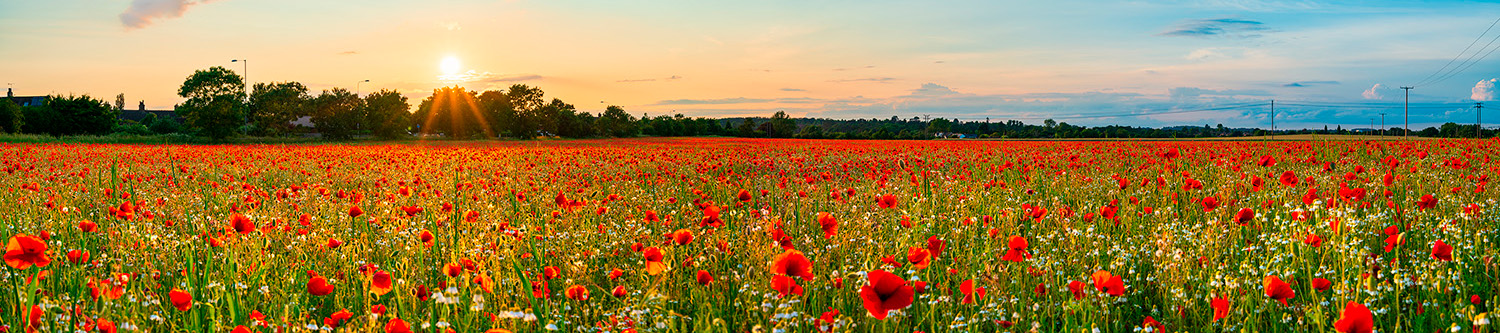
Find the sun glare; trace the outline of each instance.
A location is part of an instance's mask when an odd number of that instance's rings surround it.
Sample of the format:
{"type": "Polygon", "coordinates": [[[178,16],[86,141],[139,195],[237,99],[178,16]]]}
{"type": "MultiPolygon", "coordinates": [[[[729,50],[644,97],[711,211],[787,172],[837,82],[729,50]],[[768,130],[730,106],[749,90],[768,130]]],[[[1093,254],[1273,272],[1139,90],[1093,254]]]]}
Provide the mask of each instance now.
{"type": "Polygon", "coordinates": [[[457,57],[449,56],[442,59],[439,65],[441,72],[445,75],[452,75],[456,74],[460,71],[461,63],[457,57]]]}

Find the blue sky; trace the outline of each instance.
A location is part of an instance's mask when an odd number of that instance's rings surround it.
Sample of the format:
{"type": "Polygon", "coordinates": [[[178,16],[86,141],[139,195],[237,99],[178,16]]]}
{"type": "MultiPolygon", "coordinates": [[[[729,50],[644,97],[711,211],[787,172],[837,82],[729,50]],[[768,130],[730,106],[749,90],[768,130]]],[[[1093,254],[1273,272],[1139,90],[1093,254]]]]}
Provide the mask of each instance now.
{"type": "MultiPolygon", "coordinates": [[[[1500,16],[1500,4],[1451,1],[774,1],[743,2],[667,1],[530,1],[57,0],[0,2],[0,80],[13,84],[18,94],[86,94],[109,100],[123,92],[131,105],[143,100],[151,108],[169,108],[180,101],[174,91],[191,71],[220,65],[248,73],[252,82],[300,81],[317,90],[339,87],[364,91],[398,89],[416,103],[438,86],[460,85],[473,89],[500,89],[515,83],[532,84],[589,112],[617,103],[634,113],[715,116],[767,115],[780,109],[796,116],[843,118],[936,117],[1037,122],[1049,117],[1075,124],[1269,126],[1269,108],[1256,103],[1278,100],[1278,128],[1365,127],[1383,111],[1388,125],[1400,123],[1400,109],[1364,109],[1351,106],[1401,102],[1399,86],[1417,84],[1446,65],[1500,16]],[[1145,114],[1228,106],[1224,111],[1145,114]],[[457,64],[450,73],[438,65],[446,59],[457,64]],[[250,59],[247,67],[229,59],[250,59]]],[[[1493,98],[1493,80],[1500,76],[1500,55],[1492,54],[1441,81],[1421,84],[1412,92],[1414,127],[1450,121],[1473,122],[1474,114],[1467,104],[1493,98]]],[[[1500,33],[1498,26],[1455,62],[1479,50],[1500,33]]]]}

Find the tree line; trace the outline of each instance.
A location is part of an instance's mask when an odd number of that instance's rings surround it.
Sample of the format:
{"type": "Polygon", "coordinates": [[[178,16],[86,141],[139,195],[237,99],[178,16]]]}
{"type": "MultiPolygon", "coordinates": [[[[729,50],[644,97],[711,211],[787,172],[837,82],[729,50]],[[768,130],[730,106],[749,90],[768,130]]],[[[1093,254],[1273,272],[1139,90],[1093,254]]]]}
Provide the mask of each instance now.
{"type": "MultiPolygon", "coordinates": [[[[840,119],[792,118],[780,110],[769,117],[705,118],[678,114],[635,117],[621,107],[611,105],[595,116],[557,98],[547,99],[540,88],[517,83],[504,90],[471,91],[461,87],[442,87],[418,103],[414,112],[408,99],[395,90],[381,90],[362,97],[343,88],[326,89],[314,96],[305,85],[297,82],[256,83],[247,93],[243,77],[223,67],[195,71],[179,86],[178,95],[186,99],[174,109],[183,122],[149,116],[139,121],[119,120],[124,107],[124,95],[117,96],[114,105],[88,96],[48,96],[40,106],[17,107],[7,99],[0,101],[0,128],[3,132],[52,135],[165,134],[191,135],[221,140],[236,136],[278,137],[314,133],[332,141],[362,137],[400,139],[413,137],[470,139],[559,137],[570,138],[654,136],[721,136],[778,138],[839,139],[1024,138],[1186,138],[1254,136],[1271,134],[1263,129],[1199,126],[1179,126],[1158,128],[1123,126],[1086,127],[1048,119],[1039,124],[1027,124],[1017,120],[998,122],[936,118],[840,119]],[[310,120],[310,128],[298,123],[303,118],[310,120]]],[[[1494,137],[1496,130],[1477,130],[1474,125],[1446,124],[1417,131],[1413,135],[1432,137],[1494,137]]],[[[1279,130],[1275,134],[1369,134],[1326,128],[1322,130],[1279,130]]],[[[1386,135],[1403,136],[1400,127],[1384,131],[1386,135]]]]}

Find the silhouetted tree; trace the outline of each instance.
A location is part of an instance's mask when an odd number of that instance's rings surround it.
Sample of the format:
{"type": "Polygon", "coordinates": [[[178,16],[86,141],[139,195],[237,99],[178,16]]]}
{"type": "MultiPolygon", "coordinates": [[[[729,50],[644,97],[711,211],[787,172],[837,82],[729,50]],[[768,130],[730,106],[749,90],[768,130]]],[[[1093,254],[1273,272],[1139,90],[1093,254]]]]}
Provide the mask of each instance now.
{"type": "Polygon", "coordinates": [[[363,126],[368,129],[377,137],[387,139],[398,138],[406,135],[411,115],[410,106],[406,97],[393,90],[382,90],[368,95],[364,98],[366,109],[366,119],[363,126]]]}
{"type": "Polygon", "coordinates": [[[634,136],[633,128],[635,121],[634,117],[618,106],[610,105],[606,109],[595,121],[596,127],[600,134],[613,137],[619,137],[634,136]]]}
{"type": "Polygon", "coordinates": [[[7,133],[20,133],[22,126],[24,117],[21,108],[8,99],[0,99],[0,131],[7,133]]]}
{"type": "Polygon", "coordinates": [[[454,86],[436,89],[433,94],[421,102],[416,112],[412,114],[411,121],[420,133],[427,134],[440,134],[453,138],[463,139],[482,134],[486,137],[493,137],[492,122],[486,113],[481,110],[479,101],[474,92],[468,91],[461,87],[454,86]]]}
{"type": "Polygon", "coordinates": [[[199,70],[187,78],[178,91],[178,95],[187,99],[176,107],[176,111],[186,119],[188,126],[198,129],[201,134],[219,141],[234,134],[236,128],[245,123],[244,110],[244,81],[240,76],[222,67],[216,66],[206,70],[199,70]]]}
{"type": "Polygon", "coordinates": [[[248,120],[253,126],[251,135],[279,135],[291,132],[294,126],[290,123],[300,117],[310,115],[309,106],[310,97],[305,86],[297,82],[279,82],[275,83],[256,83],[250,97],[248,120]]]}
{"type": "Polygon", "coordinates": [[[312,108],[311,119],[315,124],[315,129],[326,138],[335,139],[350,139],[366,117],[364,113],[364,100],[351,92],[341,88],[335,88],[330,90],[325,90],[318,96],[312,100],[312,108]]]}

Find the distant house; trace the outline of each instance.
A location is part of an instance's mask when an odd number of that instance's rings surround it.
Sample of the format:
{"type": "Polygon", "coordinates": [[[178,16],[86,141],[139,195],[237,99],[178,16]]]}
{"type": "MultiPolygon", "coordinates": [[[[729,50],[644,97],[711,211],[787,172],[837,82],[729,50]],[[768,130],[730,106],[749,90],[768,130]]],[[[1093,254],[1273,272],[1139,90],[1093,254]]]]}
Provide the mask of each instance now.
{"type": "Polygon", "coordinates": [[[47,96],[15,96],[12,89],[8,88],[6,98],[16,105],[24,107],[29,106],[41,106],[47,96]]]}
{"type": "Polygon", "coordinates": [[[176,114],[174,110],[146,110],[144,102],[140,102],[137,110],[122,110],[117,119],[139,123],[152,115],[157,119],[171,119],[178,123],[183,123],[184,119],[176,114]]]}

